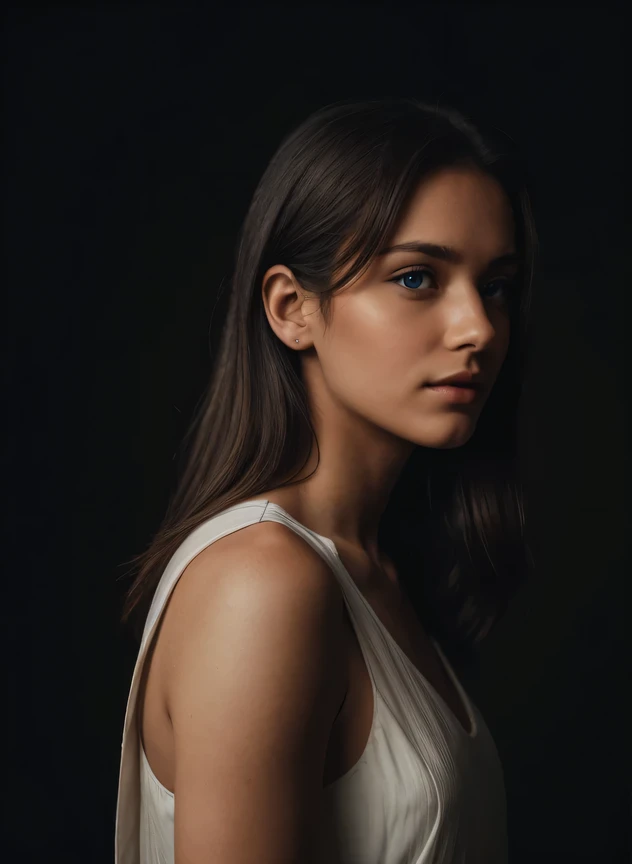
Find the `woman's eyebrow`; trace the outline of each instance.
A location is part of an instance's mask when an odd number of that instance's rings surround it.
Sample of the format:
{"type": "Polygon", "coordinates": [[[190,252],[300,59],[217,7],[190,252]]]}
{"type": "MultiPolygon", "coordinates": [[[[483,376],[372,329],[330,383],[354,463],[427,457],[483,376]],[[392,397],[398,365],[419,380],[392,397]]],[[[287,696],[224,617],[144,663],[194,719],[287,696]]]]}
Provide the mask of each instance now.
{"type": "MultiPolygon", "coordinates": [[[[416,241],[397,244],[383,249],[378,252],[378,258],[399,251],[405,251],[418,252],[450,263],[459,264],[463,262],[463,256],[454,248],[438,244],[416,241]]],[[[523,257],[519,252],[511,252],[496,258],[488,264],[490,267],[506,264],[522,263],[523,257]]]]}

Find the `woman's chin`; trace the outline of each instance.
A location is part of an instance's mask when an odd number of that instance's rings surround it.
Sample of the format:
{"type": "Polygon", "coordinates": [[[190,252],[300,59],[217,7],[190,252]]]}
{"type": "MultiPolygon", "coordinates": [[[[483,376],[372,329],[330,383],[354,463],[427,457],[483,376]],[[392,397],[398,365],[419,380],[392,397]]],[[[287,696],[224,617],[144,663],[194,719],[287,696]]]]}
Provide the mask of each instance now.
{"type": "Polygon", "coordinates": [[[417,432],[411,440],[419,446],[436,449],[452,449],[460,447],[467,443],[475,431],[477,418],[470,415],[453,416],[441,418],[441,422],[428,423],[423,431],[417,432]]]}

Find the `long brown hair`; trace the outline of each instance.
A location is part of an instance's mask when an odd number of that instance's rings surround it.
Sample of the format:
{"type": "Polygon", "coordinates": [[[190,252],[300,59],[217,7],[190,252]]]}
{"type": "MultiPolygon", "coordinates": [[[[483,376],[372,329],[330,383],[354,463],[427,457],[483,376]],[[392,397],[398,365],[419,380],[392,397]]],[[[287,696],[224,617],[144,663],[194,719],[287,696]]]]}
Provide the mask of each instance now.
{"type": "Polygon", "coordinates": [[[517,248],[523,261],[510,305],[511,340],[506,359],[470,440],[460,448],[441,450],[417,447],[393,491],[379,527],[379,543],[395,564],[424,626],[454,652],[467,651],[481,640],[499,618],[528,571],[523,480],[518,459],[519,404],[526,361],[526,335],[537,240],[523,162],[510,138],[495,132],[484,137],[464,115],[449,107],[435,107],[411,98],[335,102],[313,113],[283,140],[258,183],[238,238],[226,319],[211,379],[184,439],[178,481],[163,520],[147,549],[127,562],[137,574],[125,598],[122,620],[136,619],[138,636],[157,584],[172,555],[192,530],[228,507],[293,481],[306,463],[315,437],[298,355],[277,338],[266,318],[261,292],[262,276],[271,265],[285,263],[306,290],[319,294],[323,319],[329,322],[332,293],[363,272],[390,237],[417,184],[437,168],[465,165],[485,171],[500,182],[513,208],[517,248]]]}

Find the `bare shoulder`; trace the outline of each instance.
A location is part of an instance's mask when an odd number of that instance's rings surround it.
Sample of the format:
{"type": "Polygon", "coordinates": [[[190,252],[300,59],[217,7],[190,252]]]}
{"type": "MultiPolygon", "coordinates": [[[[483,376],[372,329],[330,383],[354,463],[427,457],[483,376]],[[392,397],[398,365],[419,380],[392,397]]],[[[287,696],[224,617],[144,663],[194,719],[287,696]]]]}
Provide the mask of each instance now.
{"type": "Polygon", "coordinates": [[[170,599],[171,629],[178,629],[178,624],[187,630],[193,620],[204,614],[204,608],[241,596],[241,603],[262,604],[294,604],[316,618],[329,618],[333,627],[338,620],[342,628],[344,605],[341,590],[329,565],[311,545],[290,528],[278,522],[267,521],[253,524],[233,532],[207,546],[185,568],[170,599]]]}
{"type": "Polygon", "coordinates": [[[344,603],[341,590],[329,565],[313,547],[289,527],[273,520],[253,524],[233,532],[207,546],[189,563],[181,575],[163,614],[161,641],[163,691],[167,695],[171,690],[170,681],[176,668],[184,659],[181,652],[190,646],[194,627],[201,638],[216,632],[215,619],[222,609],[239,607],[243,615],[258,615],[264,622],[267,615],[285,615],[325,633],[331,650],[339,658],[345,644],[344,603]]]}

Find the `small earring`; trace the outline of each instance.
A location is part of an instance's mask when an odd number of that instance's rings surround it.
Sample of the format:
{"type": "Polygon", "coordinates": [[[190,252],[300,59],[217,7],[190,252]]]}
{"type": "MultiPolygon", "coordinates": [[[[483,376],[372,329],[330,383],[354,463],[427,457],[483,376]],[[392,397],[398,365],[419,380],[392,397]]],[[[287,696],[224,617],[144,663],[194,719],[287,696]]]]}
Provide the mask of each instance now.
{"type": "Polygon", "coordinates": [[[294,341],[298,343],[299,341],[299,339],[297,339],[294,341]]]}

